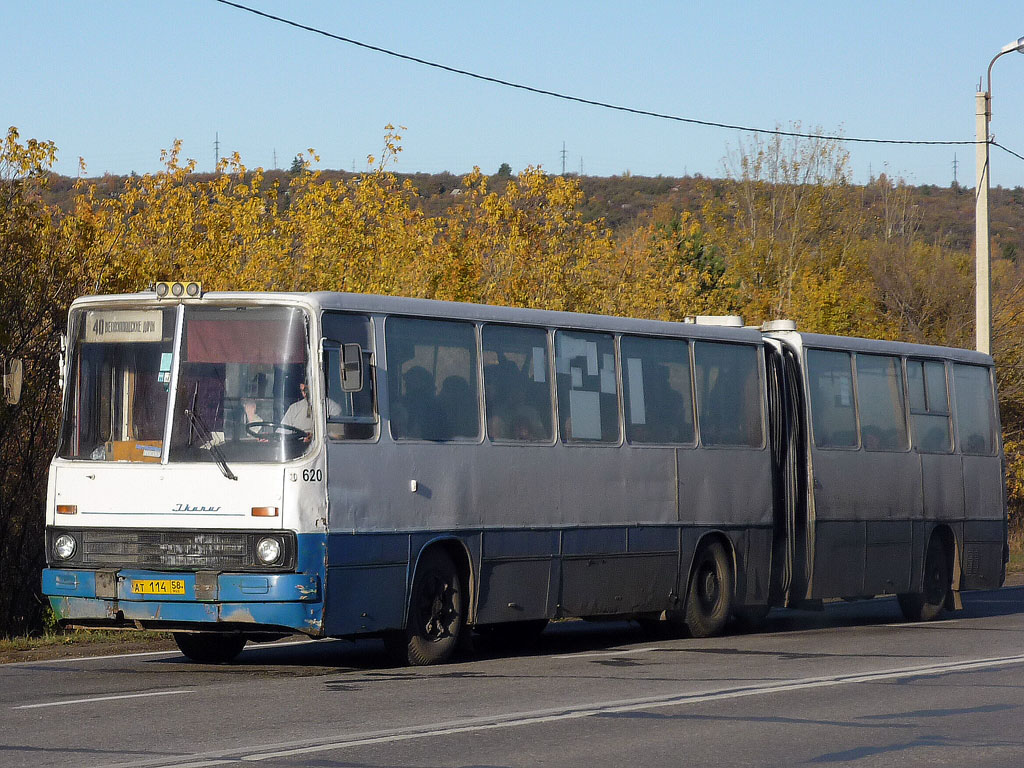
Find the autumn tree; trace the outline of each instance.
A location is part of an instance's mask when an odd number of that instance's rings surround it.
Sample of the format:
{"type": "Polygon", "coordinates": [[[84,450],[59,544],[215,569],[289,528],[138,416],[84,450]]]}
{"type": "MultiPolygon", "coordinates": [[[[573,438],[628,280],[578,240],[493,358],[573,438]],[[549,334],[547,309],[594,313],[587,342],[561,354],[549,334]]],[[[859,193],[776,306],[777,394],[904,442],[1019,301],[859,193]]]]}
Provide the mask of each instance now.
{"type": "Polygon", "coordinates": [[[603,277],[600,268],[613,246],[611,235],[599,222],[585,222],[580,211],[582,194],[577,181],[547,174],[539,168],[528,167],[495,191],[489,188],[487,177],[477,168],[463,179],[459,201],[448,213],[441,233],[435,283],[430,294],[443,298],[568,311],[593,311],[598,308],[596,289],[603,277]]]}
{"type": "Polygon", "coordinates": [[[41,200],[57,150],[52,142],[22,139],[12,126],[0,144],[0,358],[23,360],[25,381],[20,402],[13,406],[0,401],[0,534],[0,635],[24,632],[37,625],[43,606],[38,594],[39,574],[43,566],[44,503],[48,462],[54,450],[60,401],[57,361],[66,311],[73,298],[88,290],[90,276],[80,255],[94,236],[90,221],[64,215],[41,200]]]}
{"type": "Polygon", "coordinates": [[[723,251],[729,275],[737,284],[739,306],[747,320],[756,322],[783,317],[794,319],[805,329],[821,332],[875,335],[886,330],[870,299],[871,281],[862,240],[863,221],[849,177],[848,154],[839,142],[831,139],[786,137],[776,134],[765,138],[759,134],[730,153],[724,164],[732,183],[722,186],[721,195],[715,195],[707,184],[702,214],[711,241],[723,251]]]}
{"type": "Polygon", "coordinates": [[[625,237],[618,242],[614,255],[607,265],[608,276],[603,311],[613,314],[678,321],[691,315],[714,314],[731,314],[737,310],[737,291],[726,275],[726,265],[722,250],[710,241],[697,219],[687,211],[676,211],[667,205],[654,212],[648,221],[641,222],[625,237]]]}

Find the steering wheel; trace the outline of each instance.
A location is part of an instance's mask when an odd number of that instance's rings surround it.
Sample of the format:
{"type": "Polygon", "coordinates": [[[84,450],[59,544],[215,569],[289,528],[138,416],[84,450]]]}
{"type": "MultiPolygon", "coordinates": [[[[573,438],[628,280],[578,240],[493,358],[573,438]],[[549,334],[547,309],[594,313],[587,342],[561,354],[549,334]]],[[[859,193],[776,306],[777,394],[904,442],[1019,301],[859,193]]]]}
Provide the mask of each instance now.
{"type": "Polygon", "coordinates": [[[276,437],[277,439],[300,438],[305,438],[309,433],[302,429],[289,424],[285,424],[281,422],[269,421],[253,421],[245,424],[245,428],[248,435],[255,438],[265,440],[276,437]],[[269,432],[264,432],[258,431],[268,427],[273,429],[269,432]],[[287,431],[284,433],[279,432],[280,428],[287,431]]]}

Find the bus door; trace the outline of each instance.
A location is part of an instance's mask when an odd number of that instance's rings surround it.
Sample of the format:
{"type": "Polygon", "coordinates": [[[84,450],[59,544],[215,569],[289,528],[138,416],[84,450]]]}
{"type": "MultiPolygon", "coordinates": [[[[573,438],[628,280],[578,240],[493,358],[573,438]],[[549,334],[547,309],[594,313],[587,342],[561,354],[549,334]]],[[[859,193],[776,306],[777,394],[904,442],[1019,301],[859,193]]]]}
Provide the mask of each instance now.
{"type": "Polygon", "coordinates": [[[913,520],[921,515],[921,479],[919,457],[910,450],[904,395],[902,364],[899,357],[842,350],[810,349],[806,351],[808,397],[810,402],[811,451],[815,537],[815,564],[812,590],[814,598],[867,596],[904,592],[909,589],[913,520]]]}
{"type": "Polygon", "coordinates": [[[326,632],[337,635],[400,627],[405,596],[407,555],[404,537],[380,535],[379,526],[374,524],[374,504],[381,500],[381,475],[387,471],[380,466],[380,452],[374,447],[380,435],[376,396],[376,373],[371,320],[368,316],[349,312],[325,311],[322,316],[322,360],[326,444],[327,530],[327,578],[325,616],[326,632]],[[354,371],[361,358],[361,371],[354,371]],[[358,358],[353,346],[358,345],[358,358]]]}
{"type": "Polygon", "coordinates": [[[798,363],[793,351],[777,340],[766,338],[766,352],[773,475],[773,502],[774,516],[770,604],[775,605],[795,605],[808,596],[810,551],[806,496],[806,433],[798,363]]]}

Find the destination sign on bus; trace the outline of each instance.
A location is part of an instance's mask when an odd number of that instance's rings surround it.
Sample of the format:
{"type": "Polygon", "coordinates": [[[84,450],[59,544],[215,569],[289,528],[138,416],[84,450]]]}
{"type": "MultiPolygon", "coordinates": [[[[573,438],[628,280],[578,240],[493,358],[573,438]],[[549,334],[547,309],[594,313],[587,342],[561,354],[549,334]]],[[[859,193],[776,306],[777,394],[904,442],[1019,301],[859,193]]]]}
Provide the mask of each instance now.
{"type": "Polygon", "coordinates": [[[87,313],[84,338],[85,343],[110,342],[128,343],[137,342],[158,342],[162,340],[163,332],[162,324],[163,314],[160,310],[145,310],[137,311],[118,310],[114,311],[91,311],[87,313]]]}

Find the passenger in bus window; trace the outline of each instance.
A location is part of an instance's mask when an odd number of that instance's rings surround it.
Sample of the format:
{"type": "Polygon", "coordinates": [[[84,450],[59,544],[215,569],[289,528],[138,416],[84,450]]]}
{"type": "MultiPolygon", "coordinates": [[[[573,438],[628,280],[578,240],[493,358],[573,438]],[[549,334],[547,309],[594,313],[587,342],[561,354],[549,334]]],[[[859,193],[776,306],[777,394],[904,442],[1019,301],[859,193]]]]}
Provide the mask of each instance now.
{"type": "Polygon", "coordinates": [[[397,438],[422,439],[435,440],[442,439],[445,431],[435,392],[434,378],[428,370],[421,366],[413,366],[403,374],[404,391],[394,404],[392,411],[392,433],[397,438]]]}
{"type": "Polygon", "coordinates": [[[527,375],[506,357],[502,356],[497,363],[488,365],[484,372],[487,397],[488,433],[492,440],[547,440],[549,431],[544,426],[536,407],[526,402],[531,383],[527,375]]]}
{"type": "Polygon", "coordinates": [[[134,433],[132,437],[138,440],[160,440],[163,434],[166,411],[166,391],[154,375],[149,371],[145,371],[137,378],[133,401],[134,433]]]}
{"type": "Polygon", "coordinates": [[[476,399],[470,385],[464,377],[457,375],[450,375],[444,379],[437,398],[437,402],[445,427],[442,439],[457,437],[476,437],[478,430],[476,399]]]}

